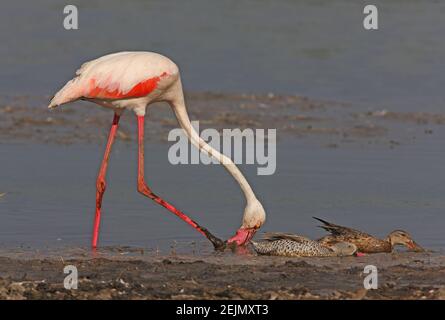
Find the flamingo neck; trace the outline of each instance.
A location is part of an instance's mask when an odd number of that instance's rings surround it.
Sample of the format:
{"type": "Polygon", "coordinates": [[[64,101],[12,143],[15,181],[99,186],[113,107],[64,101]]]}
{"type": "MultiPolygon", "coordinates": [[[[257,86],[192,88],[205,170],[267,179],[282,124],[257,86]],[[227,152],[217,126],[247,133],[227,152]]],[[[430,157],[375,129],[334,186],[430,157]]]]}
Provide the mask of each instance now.
{"type": "Polygon", "coordinates": [[[178,89],[176,98],[171,101],[171,105],[180,125],[193,145],[201,151],[202,150],[206,151],[209,155],[218,160],[233,177],[238,183],[244,194],[247,204],[254,203],[257,199],[251,187],[241,172],[231,159],[212,147],[203,140],[192,126],[188,115],[182,91],[182,89],[178,89]]]}

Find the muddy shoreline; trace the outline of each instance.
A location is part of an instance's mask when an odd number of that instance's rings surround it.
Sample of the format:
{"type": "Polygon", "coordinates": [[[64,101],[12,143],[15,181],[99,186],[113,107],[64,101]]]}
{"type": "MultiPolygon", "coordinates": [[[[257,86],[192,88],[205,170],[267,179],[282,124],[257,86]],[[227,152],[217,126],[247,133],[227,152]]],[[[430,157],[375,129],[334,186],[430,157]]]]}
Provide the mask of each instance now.
{"type": "Polygon", "coordinates": [[[183,255],[154,255],[139,249],[118,248],[93,254],[85,249],[82,254],[75,257],[71,254],[65,256],[61,253],[48,255],[44,257],[34,254],[1,254],[0,259],[0,299],[274,299],[445,299],[445,256],[435,253],[408,253],[378,254],[357,258],[353,257],[337,258],[283,258],[248,255],[241,256],[230,253],[214,254],[205,256],[183,255]],[[378,269],[378,290],[366,290],[363,286],[363,267],[370,264],[375,265],[378,269]],[[79,281],[77,290],[66,290],[63,285],[64,276],[63,269],[67,264],[78,267],[79,281]]]}
{"type": "MultiPolygon", "coordinates": [[[[220,131],[224,128],[257,129],[273,128],[278,130],[278,139],[288,137],[314,137],[327,147],[334,148],[350,142],[381,144],[394,148],[402,144],[411,143],[421,136],[433,134],[436,128],[445,124],[445,113],[407,112],[398,112],[375,106],[371,107],[338,101],[331,101],[295,95],[255,94],[239,94],[204,92],[200,93],[192,92],[186,94],[187,106],[191,120],[199,120],[200,129],[213,128],[220,131]]],[[[11,142],[38,142],[58,144],[87,143],[101,143],[105,140],[113,117],[112,112],[85,101],[76,102],[53,110],[47,110],[49,97],[22,96],[0,96],[0,140],[11,142]]],[[[169,130],[179,127],[174,115],[167,104],[158,103],[151,106],[148,111],[146,128],[148,140],[166,142],[169,130]]],[[[122,118],[116,139],[129,143],[135,140],[136,124],[133,116],[127,113],[122,118]]]]}

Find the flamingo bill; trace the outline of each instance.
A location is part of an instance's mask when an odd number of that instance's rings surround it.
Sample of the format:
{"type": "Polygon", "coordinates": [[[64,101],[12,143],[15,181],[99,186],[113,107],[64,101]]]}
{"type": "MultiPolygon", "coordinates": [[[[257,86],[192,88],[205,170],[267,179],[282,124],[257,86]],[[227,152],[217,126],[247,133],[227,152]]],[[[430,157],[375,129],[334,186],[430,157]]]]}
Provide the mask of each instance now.
{"type": "Polygon", "coordinates": [[[240,228],[233,237],[227,240],[227,244],[234,243],[239,246],[243,246],[247,244],[253,237],[258,229],[252,228],[240,228]]]}

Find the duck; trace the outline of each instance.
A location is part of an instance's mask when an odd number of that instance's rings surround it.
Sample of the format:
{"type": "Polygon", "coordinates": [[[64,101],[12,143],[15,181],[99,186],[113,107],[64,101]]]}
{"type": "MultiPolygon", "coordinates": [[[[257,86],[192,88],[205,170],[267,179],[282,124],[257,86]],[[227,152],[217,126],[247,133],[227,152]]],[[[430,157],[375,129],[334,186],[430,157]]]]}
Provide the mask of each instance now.
{"type": "Polygon", "coordinates": [[[293,257],[321,257],[344,256],[351,256],[356,254],[357,250],[357,246],[352,243],[341,241],[334,241],[324,244],[299,235],[274,232],[276,233],[265,233],[260,241],[251,240],[250,242],[257,254],[262,255],[293,257]]]}
{"type": "Polygon", "coordinates": [[[340,241],[346,242],[354,244],[360,253],[389,253],[393,251],[395,247],[399,245],[406,246],[410,251],[421,252],[425,251],[421,246],[414,241],[409,233],[403,230],[394,230],[384,239],[380,239],[361,231],[346,227],[334,224],[314,216],[313,218],[323,223],[320,227],[331,233],[317,240],[322,246],[328,246],[332,243],[337,243],[340,241]]]}

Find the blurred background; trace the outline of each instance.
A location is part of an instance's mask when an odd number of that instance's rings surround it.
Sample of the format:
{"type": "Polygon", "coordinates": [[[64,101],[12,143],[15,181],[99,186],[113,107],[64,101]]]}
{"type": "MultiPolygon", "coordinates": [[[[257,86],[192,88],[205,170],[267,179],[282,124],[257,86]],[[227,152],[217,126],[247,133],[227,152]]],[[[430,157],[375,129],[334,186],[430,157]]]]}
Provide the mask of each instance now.
{"type": "Polygon", "coordinates": [[[69,2],[49,0],[31,1],[17,0],[2,4],[0,15],[0,59],[1,63],[0,92],[6,94],[40,93],[49,95],[73,74],[73,69],[82,62],[112,52],[126,50],[156,51],[169,56],[180,65],[186,89],[197,91],[291,93],[353,101],[368,101],[374,103],[396,105],[403,110],[410,109],[437,110],[443,102],[442,88],[445,48],[442,35],[445,28],[445,2],[430,0],[420,1],[410,0],[372,1],[379,8],[379,31],[366,31],[363,27],[363,9],[368,1],[346,0],[335,1],[323,0],[274,1],[262,0],[218,1],[193,0],[189,1],[138,1],[98,0],[69,2]],[[67,30],[63,28],[63,7],[68,4],[75,4],[79,11],[79,30],[67,30]]]}

